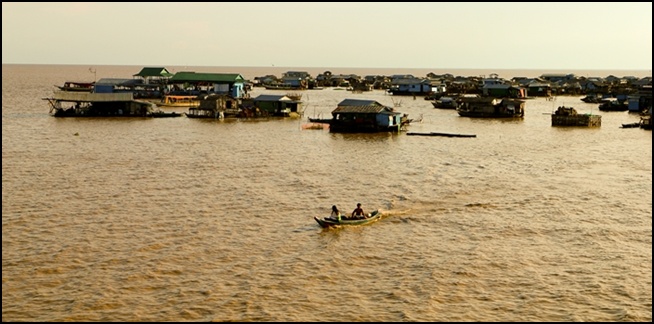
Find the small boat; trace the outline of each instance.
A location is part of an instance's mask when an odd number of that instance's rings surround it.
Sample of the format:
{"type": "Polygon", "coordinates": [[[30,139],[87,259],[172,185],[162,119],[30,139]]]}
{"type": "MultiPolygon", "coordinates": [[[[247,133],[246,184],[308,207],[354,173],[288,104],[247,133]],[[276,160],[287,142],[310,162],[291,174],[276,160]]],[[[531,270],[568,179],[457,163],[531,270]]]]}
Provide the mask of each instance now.
{"type": "Polygon", "coordinates": [[[331,123],[332,119],[333,118],[324,119],[322,118],[318,118],[308,117],[308,120],[312,123],[322,123],[327,124],[331,123]]]}
{"type": "Polygon", "coordinates": [[[621,128],[637,128],[641,126],[641,123],[639,122],[634,122],[636,123],[632,123],[622,124],[621,128]]]}
{"type": "Polygon", "coordinates": [[[368,214],[366,218],[358,219],[352,219],[343,217],[340,221],[336,219],[329,217],[320,218],[316,216],[313,217],[319,225],[324,228],[345,226],[362,225],[369,224],[381,219],[382,215],[382,211],[378,209],[368,214]]]}
{"type": "Polygon", "coordinates": [[[164,118],[177,117],[181,117],[182,115],[181,113],[173,112],[166,112],[159,110],[160,111],[155,111],[150,114],[151,117],[156,118],[164,118]]]}
{"type": "Polygon", "coordinates": [[[588,103],[602,103],[603,98],[602,95],[594,94],[589,94],[579,100],[588,103]]]}
{"type": "Polygon", "coordinates": [[[189,108],[198,107],[200,104],[201,98],[197,96],[189,95],[165,95],[160,103],[157,103],[158,106],[167,107],[174,107],[189,108]]]}
{"type": "Polygon", "coordinates": [[[80,82],[66,81],[63,86],[57,86],[60,90],[65,91],[71,91],[88,92],[92,92],[94,89],[95,82],[80,82]]]}
{"type": "Polygon", "coordinates": [[[474,134],[463,134],[443,133],[433,132],[427,133],[409,132],[405,135],[426,136],[433,136],[454,137],[464,137],[469,138],[476,137],[476,135],[474,134]]]}
{"type": "Polygon", "coordinates": [[[628,103],[619,101],[615,98],[609,98],[607,99],[603,99],[598,108],[601,111],[627,111],[628,109],[628,103]]]}
{"type": "Polygon", "coordinates": [[[456,109],[458,105],[456,99],[457,98],[442,96],[444,97],[440,97],[440,99],[432,101],[432,105],[436,108],[445,109],[456,109]]]}

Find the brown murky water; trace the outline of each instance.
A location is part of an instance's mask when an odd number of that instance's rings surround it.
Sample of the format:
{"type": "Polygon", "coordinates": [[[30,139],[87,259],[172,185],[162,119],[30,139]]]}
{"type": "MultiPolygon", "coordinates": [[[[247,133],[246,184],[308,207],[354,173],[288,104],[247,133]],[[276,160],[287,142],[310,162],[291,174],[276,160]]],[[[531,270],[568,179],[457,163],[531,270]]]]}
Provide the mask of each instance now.
{"type": "MultiPolygon", "coordinates": [[[[89,80],[88,66],[3,66],[2,96],[2,321],[652,321],[652,132],[619,127],[639,119],[629,112],[602,112],[574,97],[559,97],[554,101],[528,100],[524,119],[516,121],[459,118],[454,110],[435,109],[421,98],[387,96],[381,91],[359,94],[330,89],[303,92],[306,109],[304,118],[216,121],[181,118],[145,119],[63,119],[50,117],[44,97],[65,80],[89,80]],[[372,99],[388,105],[399,103],[399,110],[424,121],[412,125],[409,131],[477,134],[476,138],[421,137],[402,134],[332,134],[325,130],[302,129],[307,116],[326,116],[344,98],[372,99]],[[328,215],[333,203],[349,213],[361,201],[365,210],[383,209],[385,216],[373,225],[323,231],[311,217],[328,215]],[[551,128],[549,113],[563,104],[602,115],[601,128],[551,128]]],[[[142,67],[97,67],[98,77],[129,77],[142,67]]],[[[268,74],[269,70],[249,68],[247,78],[268,74]]],[[[281,93],[256,88],[253,93],[281,93]]]]}

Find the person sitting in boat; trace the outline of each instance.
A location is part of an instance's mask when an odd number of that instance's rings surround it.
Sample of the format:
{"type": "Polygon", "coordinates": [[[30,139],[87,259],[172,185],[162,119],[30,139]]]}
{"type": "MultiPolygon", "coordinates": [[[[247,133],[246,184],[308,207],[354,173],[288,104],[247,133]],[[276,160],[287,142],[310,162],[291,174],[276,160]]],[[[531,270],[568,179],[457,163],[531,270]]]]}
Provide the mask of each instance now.
{"type": "Polygon", "coordinates": [[[357,203],[357,207],[353,210],[352,215],[351,214],[352,219],[361,219],[366,218],[366,216],[363,209],[361,207],[361,203],[357,203]]]}
{"type": "Polygon", "coordinates": [[[341,220],[341,214],[336,205],[333,205],[332,208],[332,210],[330,218],[337,220],[340,222],[341,220]]]}

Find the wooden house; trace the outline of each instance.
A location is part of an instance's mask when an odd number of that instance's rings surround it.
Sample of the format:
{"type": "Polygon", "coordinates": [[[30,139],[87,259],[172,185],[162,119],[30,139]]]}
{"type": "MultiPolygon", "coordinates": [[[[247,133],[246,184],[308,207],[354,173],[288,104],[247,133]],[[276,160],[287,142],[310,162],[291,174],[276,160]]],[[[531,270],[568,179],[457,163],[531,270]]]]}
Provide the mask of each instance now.
{"type": "Polygon", "coordinates": [[[303,111],[302,106],[302,102],[298,100],[295,100],[286,95],[276,95],[262,94],[251,100],[254,107],[258,108],[258,110],[271,116],[277,116],[286,117],[296,115],[301,115],[303,111]]]}
{"type": "Polygon", "coordinates": [[[332,116],[330,123],[330,132],[349,132],[353,133],[360,132],[377,132],[400,131],[407,122],[407,115],[396,111],[391,107],[385,106],[374,100],[346,99],[338,104],[337,108],[331,112],[332,116]]]}
{"type": "Polygon", "coordinates": [[[162,67],[145,67],[138,73],[133,75],[133,78],[139,79],[143,80],[145,84],[149,84],[153,83],[158,84],[166,84],[167,82],[174,74],[169,72],[166,68],[162,67]]]}
{"type": "Polygon", "coordinates": [[[488,118],[523,118],[524,116],[525,100],[521,99],[509,98],[477,97],[459,97],[457,108],[456,108],[459,115],[465,117],[488,118]]]}
{"type": "Polygon", "coordinates": [[[527,89],[519,86],[515,86],[510,84],[487,84],[482,87],[482,95],[491,97],[500,98],[527,98],[527,89]]]}
{"type": "Polygon", "coordinates": [[[241,115],[241,110],[239,106],[239,99],[236,99],[228,95],[222,94],[212,94],[203,97],[199,102],[199,105],[191,107],[188,110],[187,117],[192,118],[206,118],[221,119],[227,117],[237,117],[241,115]]]}
{"type": "Polygon", "coordinates": [[[393,78],[388,92],[394,95],[418,95],[423,96],[432,93],[431,80],[424,78],[417,78],[413,77],[401,78],[393,78]]]}
{"type": "Polygon", "coordinates": [[[245,80],[242,75],[234,73],[199,73],[186,71],[184,72],[178,72],[170,78],[169,83],[173,89],[169,93],[175,95],[190,95],[213,94],[224,94],[229,95],[235,98],[240,98],[247,97],[247,90],[245,86],[245,80]]]}
{"type": "Polygon", "coordinates": [[[532,82],[527,85],[527,90],[530,96],[546,97],[550,97],[552,94],[552,88],[550,84],[549,83],[537,82],[532,82]]]}

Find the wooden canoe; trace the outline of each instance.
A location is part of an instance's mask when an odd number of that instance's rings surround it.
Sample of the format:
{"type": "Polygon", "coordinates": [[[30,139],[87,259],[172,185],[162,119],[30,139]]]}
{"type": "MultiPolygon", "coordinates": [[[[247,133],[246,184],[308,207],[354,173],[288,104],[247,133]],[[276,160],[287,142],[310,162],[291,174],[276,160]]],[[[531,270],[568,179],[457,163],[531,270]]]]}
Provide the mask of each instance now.
{"type": "Polygon", "coordinates": [[[342,218],[341,221],[328,217],[320,218],[314,215],[314,218],[319,225],[324,228],[335,227],[348,226],[365,225],[374,222],[382,218],[382,212],[378,209],[368,214],[366,218],[360,219],[349,219],[342,218]]]}

